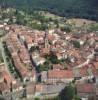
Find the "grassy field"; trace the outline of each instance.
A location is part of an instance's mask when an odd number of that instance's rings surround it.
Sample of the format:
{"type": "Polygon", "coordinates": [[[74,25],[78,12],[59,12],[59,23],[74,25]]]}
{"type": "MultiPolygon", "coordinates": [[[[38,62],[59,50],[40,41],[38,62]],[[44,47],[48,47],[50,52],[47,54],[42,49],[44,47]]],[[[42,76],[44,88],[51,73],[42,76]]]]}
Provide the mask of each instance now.
{"type": "Polygon", "coordinates": [[[77,18],[72,18],[74,19],[69,19],[68,18],[67,23],[71,24],[75,24],[76,26],[80,26],[80,27],[84,25],[85,23],[87,25],[96,23],[96,21],[92,21],[90,20],[77,18]]]}
{"type": "Polygon", "coordinates": [[[59,25],[62,26],[63,26],[67,23],[68,24],[74,25],[78,27],[80,27],[84,25],[85,23],[85,25],[96,24],[96,21],[93,21],[88,19],[76,18],[71,18],[67,19],[64,17],[61,17],[57,15],[49,13],[49,12],[40,11],[41,15],[46,17],[47,18],[51,18],[55,20],[58,20],[59,21],[59,25]],[[65,21],[61,19],[64,19],[65,18],[65,21]]]}

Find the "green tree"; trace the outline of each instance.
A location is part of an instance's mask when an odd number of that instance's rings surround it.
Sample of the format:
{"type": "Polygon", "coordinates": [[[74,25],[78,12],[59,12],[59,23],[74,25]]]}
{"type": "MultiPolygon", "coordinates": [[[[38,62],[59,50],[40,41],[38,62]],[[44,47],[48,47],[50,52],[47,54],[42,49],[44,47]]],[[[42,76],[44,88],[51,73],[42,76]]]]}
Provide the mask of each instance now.
{"type": "Polygon", "coordinates": [[[62,27],[61,28],[62,31],[71,32],[72,30],[72,26],[70,25],[64,25],[66,26],[62,27]]]}
{"type": "Polygon", "coordinates": [[[50,55],[46,56],[47,61],[48,60],[53,64],[58,64],[60,62],[55,54],[51,53],[50,55]]]}
{"type": "Polygon", "coordinates": [[[94,24],[89,25],[89,31],[98,31],[98,23],[94,24]]]}
{"type": "Polygon", "coordinates": [[[80,48],[80,43],[77,41],[72,41],[72,42],[74,46],[74,47],[79,48],[80,48]]]}
{"type": "Polygon", "coordinates": [[[39,98],[35,98],[34,100],[41,100],[39,98]]]}
{"type": "Polygon", "coordinates": [[[60,98],[60,100],[72,100],[74,98],[75,94],[75,88],[71,85],[67,86],[61,91],[61,92],[59,96],[60,98]]]}

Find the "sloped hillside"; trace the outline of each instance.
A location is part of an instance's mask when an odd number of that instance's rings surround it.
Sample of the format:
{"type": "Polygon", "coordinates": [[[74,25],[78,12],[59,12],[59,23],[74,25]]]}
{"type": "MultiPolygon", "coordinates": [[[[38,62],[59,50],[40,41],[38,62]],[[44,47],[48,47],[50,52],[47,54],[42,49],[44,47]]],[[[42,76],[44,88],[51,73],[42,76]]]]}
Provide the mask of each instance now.
{"type": "Polygon", "coordinates": [[[98,8],[97,3],[98,5],[98,0],[0,0],[0,5],[4,7],[13,7],[26,10],[27,11],[32,11],[33,9],[40,10],[46,10],[51,12],[55,14],[62,15],[60,16],[73,17],[78,17],[90,19],[94,20],[98,20],[98,8]]]}

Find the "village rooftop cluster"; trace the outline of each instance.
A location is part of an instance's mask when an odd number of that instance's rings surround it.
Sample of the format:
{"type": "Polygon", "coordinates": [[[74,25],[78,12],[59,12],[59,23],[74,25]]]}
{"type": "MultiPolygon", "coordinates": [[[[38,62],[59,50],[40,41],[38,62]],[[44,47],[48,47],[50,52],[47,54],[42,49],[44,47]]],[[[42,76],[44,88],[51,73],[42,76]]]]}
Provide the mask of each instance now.
{"type": "Polygon", "coordinates": [[[10,59],[12,66],[8,67],[9,65],[5,64],[5,63],[7,59],[5,57],[5,62],[2,64],[0,64],[0,93],[5,99],[9,100],[12,98],[20,98],[24,97],[29,98],[33,98],[38,97],[42,98],[47,97],[53,97],[57,95],[63,90],[65,86],[72,82],[75,82],[75,86],[77,91],[77,93],[82,99],[85,98],[95,98],[98,94],[98,37],[97,32],[91,33],[67,33],[57,29],[43,31],[33,30],[25,26],[19,25],[9,25],[3,24],[5,25],[0,25],[0,28],[6,30],[6,35],[3,37],[2,42],[2,48],[7,55],[10,59]],[[11,73],[10,68],[12,68],[12,72],[11,73]]]}

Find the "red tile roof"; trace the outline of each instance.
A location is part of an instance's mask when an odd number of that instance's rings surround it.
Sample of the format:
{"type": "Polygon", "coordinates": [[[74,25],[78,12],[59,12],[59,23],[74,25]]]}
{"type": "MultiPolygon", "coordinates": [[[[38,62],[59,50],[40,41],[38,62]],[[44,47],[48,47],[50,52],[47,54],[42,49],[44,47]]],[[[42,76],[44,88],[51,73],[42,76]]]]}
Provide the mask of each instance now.
{"type": "Polygon", "coordinates": [[[8,75],[10,74],[6,71],[3,71],[3,74],[4,78],[7,82],[9,85],[11,83],[13,79],[12,79],[11,75],[8,75]]]}
{"type": "Polygon", "coordinates": [[[6,90],[10,90],[9,86],[5,83],[3,82],[4,83],[0,83],[0,91],[2,92],[6,90]]]}
{"type": "Polygon", "coordinates": [[[78,94],[79,93],[91,93],[95,91],[95,88],[93,84],[87,83],[89,84],[79,84],[76,86],[78,94]]]}
{"type": "Polygon", "coordinates": [[[98,69],[98,62],[95,62],[93,63],[95,68],[98,69]]]}
{"type": "Polygon", "coordinates": [[[33,39],[31,38],[33,37],[27,36],[26,35],[26,40],[27,44],[32,44],[33,39]]]}
{"type": "Polygon", "coordinates": [[[88,75],[87,71],[87,67],[86,66],[82,68],[80,68],[80,72],[79,72],[82,77],[87,76],[88,75]]]}
{"type": "Polygon", "coordinates": [[[49,34],[48,37],[49,40],[52,41],[55,39],[55,36],[51,34],[49,34]]]}
{"type": "Polygon", "coordinates": [[[30,58],[28,52],[24,46],[23,45],[20,49],[20,50],[18,54],[21,61],[23,62],[27,61],[28,63],[30,60],[30,58]]]}
{"type": "Polygon", "coordinates": [[[64,67],[62,65],[58,64],[53,64],[53,69],[64,69],[64,67]]]}
{"type": "Polygon", "coordinates": [[[15,58],[12,60],[14,60],[14,64],[17,70],[18,70],[22,77],[25,77],[27,74],[27,70],[23,64],[21,63],[19,59],[15,58]]]}
{"type": "Polygon", "coordinates": [[[74,76],[73,77],[73,72],[70,70],[49,70],[48,73],[48,78],[73,78],[74,76]]]}
{"type": "Polygon", "coordinates": [[[41,92],[43,88],[43,85],[41,84],[37,84],[35,90],[36,88],[36,92],[41,92]]]}

